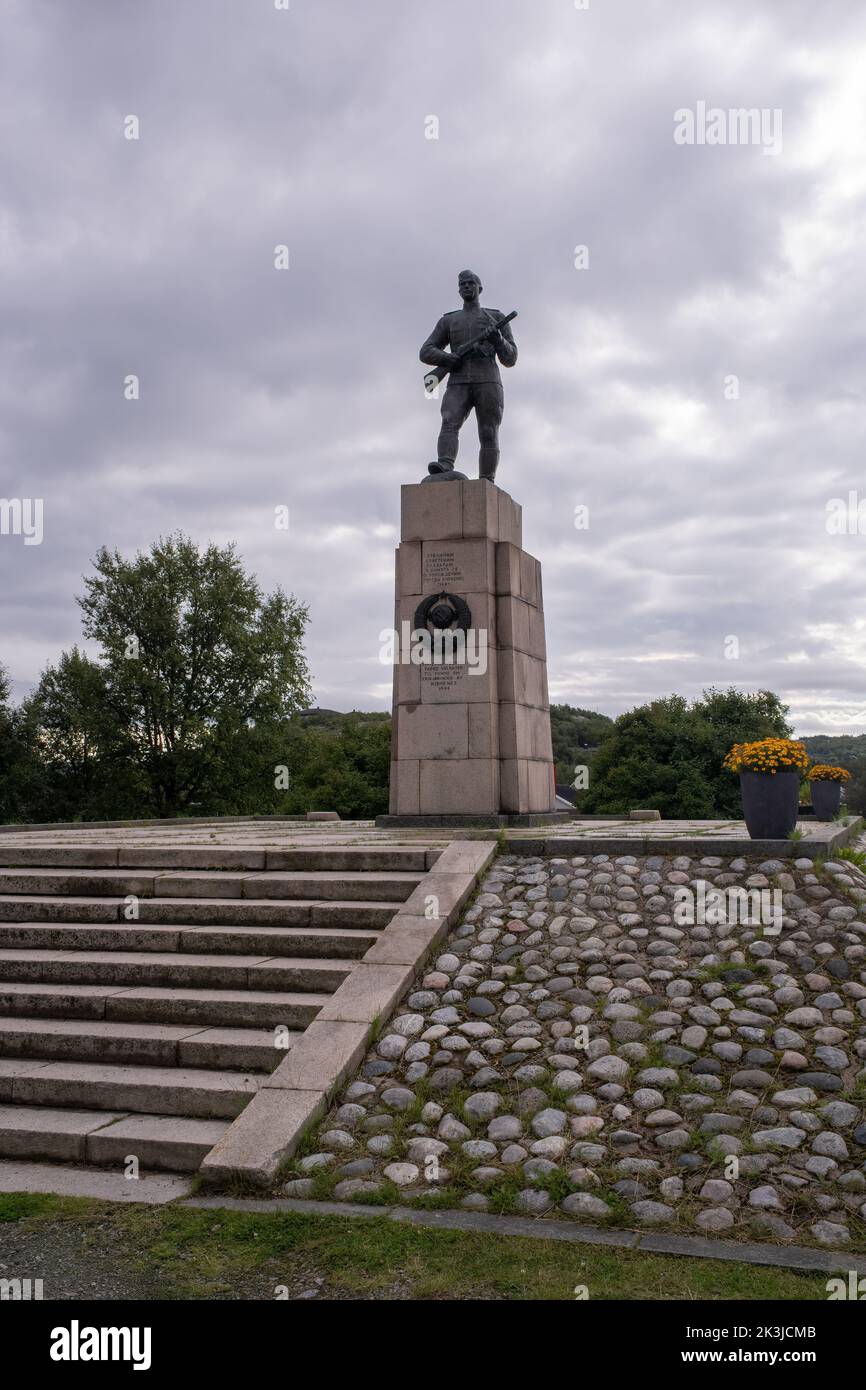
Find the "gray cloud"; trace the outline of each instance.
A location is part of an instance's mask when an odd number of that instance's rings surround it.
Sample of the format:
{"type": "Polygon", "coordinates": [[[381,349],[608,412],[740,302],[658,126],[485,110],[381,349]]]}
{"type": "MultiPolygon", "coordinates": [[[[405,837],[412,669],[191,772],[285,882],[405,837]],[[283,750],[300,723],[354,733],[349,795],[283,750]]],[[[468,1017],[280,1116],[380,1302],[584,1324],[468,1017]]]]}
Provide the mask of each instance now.
{"type": "MultiPolygon", "coordinates": [[[[0,252],[5,273],[0,352],[1,495],[45,498],[45,543],[0,536],[4,620],[0,650],[21,695],[80,630],[74,596],[101,542],[130,552],[178,526],[199,539],[234,539],[266,588],[280,583],[311,602],[310,656],[318,702],[335,707],[388,707],[390,673],[378,663],[378,633],[390,620],[400,482],[419,480],[435,443],[437,407],[423,398],[417,347],[454,296],[455,272],[466,263],[481,271],[487,304],[518,311],[519,366],[508,375],[501,482],[524,506],[525,544],[543,560],[552,695],[615,713],[655,695],[728,683],[775,688],[791,704],[800,732],[866,730],[866,620],[861,619],[866,536],[826,534],[826,502],[866,486],[862,464],[864,135],[862,87],[866,20],[846,1],[733,0],[720,10],[662,0],[592,0],[584,13],[565,0],[416,3],[293,0],[291,9],[222,0],[60,5],[3,3],[0,114],[10,138],[0,159],[0,252]],[[782,108],[784,150],[674,145],[673,112],[703,99],[711,106],[782,108]],[[121,122],[131,112],[141,119],[141,140],[125,141],[121,122]],[[288,536],[271,524],[277,503],[292,508],[288,536]],[[141,400],[122,399],[126,374],[141,376],[141,400]],[[291,270],[273,269],[275,244],[289,244],[291,270]],[[576,244],[590,246],[589,270],[573,269],[576,244]],[[575,505],[590,506],[589,530],[574,529],[575,505]],[[439,116],[439,140],[424,139],[426,116],[439,116]],[[739,660],[724,657],[728,635],[740,639],[739,660]],[[724,397],[728,375],[739,377],[739,400],[724,397]]],[[[468,432],[462,459],[476,464],[468,432]]]]}

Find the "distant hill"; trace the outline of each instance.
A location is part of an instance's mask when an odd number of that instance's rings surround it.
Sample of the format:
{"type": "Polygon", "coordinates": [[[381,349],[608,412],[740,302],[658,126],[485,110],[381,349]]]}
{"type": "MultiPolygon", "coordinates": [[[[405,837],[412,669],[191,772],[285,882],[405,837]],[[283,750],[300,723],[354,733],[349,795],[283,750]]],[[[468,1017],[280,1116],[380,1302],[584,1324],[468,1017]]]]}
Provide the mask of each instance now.
{"type": "Polygon", "coordinates": [[[574,780],[574,769],[578,764],[590,764],[593,751],[599,746],[613,727],[613,721],[607,716],[598,712],[562,704],[555,704],[550,707],[551,728],[554,760],[556,764],[556,780],[558,784],[570,785],[574,780]]]}
{"type": "Polygon", "coordinates": [[[812,760],[850,768],[857,764],[866,762],[866,735],[814,735],[802,739],[812,760]]]}
{"type": "Polygon", "coordinates": [[[807,737],[802,740],[812,761],[846,767],[853,774],[844,791],[844,799],[848,810],[857,814],[866,815],[866,735],[816,735],[807,737]]]}
{"type": "Polygon", "coordinates": [[[386,722],[390,720],[390,713],[385,711],[365,712],[360,711],[342,712],[319,708],[311,708],[299,712],[296,718],[303,728],[316,729],[338,732],[347,721],[366,724],[386,722]]]}

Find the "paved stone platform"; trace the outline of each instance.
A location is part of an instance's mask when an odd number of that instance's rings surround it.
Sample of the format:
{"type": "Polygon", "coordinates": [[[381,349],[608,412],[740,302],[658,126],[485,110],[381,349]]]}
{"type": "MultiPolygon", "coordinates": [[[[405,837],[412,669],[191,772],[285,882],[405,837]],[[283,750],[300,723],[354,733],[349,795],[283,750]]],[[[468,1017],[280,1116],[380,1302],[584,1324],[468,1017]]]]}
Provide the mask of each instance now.
{"type": "MultiPolygon", "coordinates": [[[[440,848],[457,839],[490,839],[491,830],[468,823],[437,827],[382,829],[372,821],[313,822],[265,817],[87,824],[60,824],[42,827],[0,826],[0,849],[51,844],[176,848],[218,845],[253,851],[295,847],[396,846],[427,845],[440,848]]],[[[789,857],[805,854],[824,855],[855,838],[863,825],[859,817],[824,823],[806,818],[797,827],[800,839],[751,842],[744,822],[732,820],[687,820],[634,821],[617,817],[595,817],[584,819],[570,818],[562,823],[543,827],[511,827],[501,832],[516,854],[613,852],[686,852],[691,844],[708,854],[745,853],[789,857]]]]}

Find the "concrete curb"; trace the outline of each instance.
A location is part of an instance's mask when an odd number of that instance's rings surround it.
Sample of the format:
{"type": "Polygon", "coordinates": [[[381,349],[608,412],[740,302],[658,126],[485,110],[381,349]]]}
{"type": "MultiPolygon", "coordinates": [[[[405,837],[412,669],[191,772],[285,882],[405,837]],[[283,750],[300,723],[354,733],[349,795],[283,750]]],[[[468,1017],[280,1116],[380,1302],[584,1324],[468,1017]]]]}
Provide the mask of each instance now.
{"type": "Polygon", "coordinates": [[[716,835],[705,839],[698,835],[684,836],[680,838],[644,836],[602,837],[526,837],[506,831],[507,852],[534,857],[565,857],[600,854],[619,855],[644,855],[699,854],[723,857],[797,858],[824,855],[829,857],[860,834],[864,825],[863,817],[854,817],[848,825],[841,825],[825,839],[807,835],[799,841],[779,840],[755,840],[716,835]]]}
{"type": "Polygon", "coordinates": [[[447,846],[359,963],[326,1002],[315,1019],[203,1161],[199,1172],[206,1183],[222,1184],[240,1179],[261,1187],[271,1185],[282,1162],[291,1157],[307,1129],[326,1111],[337,1088],[357,1068],[378,1028],[389,1018],[428,955],[438,946],[458,919],[480,876],[496,854],[496,843],[459,841],[447,846]]]}
{"type": "Polygon", "coordinates": [[[289,1212],[304,1215],[329,1215],[385,1219],[426,1229],[437,1229],[622,1248],[643,1253],[672,1255],[785,1268],[803,1272],[834,1273],[854,1270],[860,1276],[866,1275],[866,1255],[793,1246],[715,1240],[697,1236],[597,1228],[551,1220],[451,1210],[427,1211],[391,1206],[374,1206],[283,1198],[278,1200],[207,1197],[181,1198],[175,1206],[266,1213],[289,1212]]]}

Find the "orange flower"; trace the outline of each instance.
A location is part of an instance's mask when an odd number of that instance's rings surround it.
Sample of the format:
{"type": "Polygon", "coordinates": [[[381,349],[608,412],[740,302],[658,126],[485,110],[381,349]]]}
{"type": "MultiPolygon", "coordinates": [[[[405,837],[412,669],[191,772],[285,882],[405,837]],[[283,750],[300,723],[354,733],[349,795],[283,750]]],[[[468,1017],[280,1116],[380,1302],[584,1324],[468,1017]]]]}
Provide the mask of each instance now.
{"type": "Polygon", "coordinates": [[[735,745],[724,760],[723,767],[731,772],[752,771],[764,772],[774,776],[778,770],[806,772],[809,760],[805,746],[802,742],[781,738],[769,738],[748,743],[735,745]]]}
{"type": "Polygon", "coordinates": [[[808,780],[813,781],[826,780],[831,781],[846,782],[850,780],[850,773],[844,768],[832,765],[815,764],[808,773],[808,780]]]}

